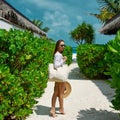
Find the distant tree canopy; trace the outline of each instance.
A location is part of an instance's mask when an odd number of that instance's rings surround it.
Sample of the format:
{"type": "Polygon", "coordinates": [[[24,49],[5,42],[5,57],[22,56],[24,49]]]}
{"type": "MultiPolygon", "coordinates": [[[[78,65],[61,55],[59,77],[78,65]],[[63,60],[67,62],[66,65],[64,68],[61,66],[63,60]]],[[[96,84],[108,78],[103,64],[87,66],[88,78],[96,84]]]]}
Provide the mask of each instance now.
{"type": "Polygon", "coordinates": [[[71,39],[74,39],[72,40],[78,44],[78,45],[81,44],[86,44],[84,43],[92,44],[95,36],[94,34],[94,30],[91,24],[86,24],[84,21],[83,23],[78,25],[75,29],[70,32],[71,39]]]}
{"type": "Polygon", "coordinates": [[[32,22],[42,30],[45,32],[48,32],[49,31],[49,27],[43,27],[43,22],[40,20],[34,19],[32,22]]]}
{"type": "Polygon", "coordinates": [[[104,23],[110,19],[119,12],[120,12],[120,0],[97,0],[97,1],[100,6],[100,13],[99,14],[91,13],[89,13],[99,19],[102,23],[104,23]]]}

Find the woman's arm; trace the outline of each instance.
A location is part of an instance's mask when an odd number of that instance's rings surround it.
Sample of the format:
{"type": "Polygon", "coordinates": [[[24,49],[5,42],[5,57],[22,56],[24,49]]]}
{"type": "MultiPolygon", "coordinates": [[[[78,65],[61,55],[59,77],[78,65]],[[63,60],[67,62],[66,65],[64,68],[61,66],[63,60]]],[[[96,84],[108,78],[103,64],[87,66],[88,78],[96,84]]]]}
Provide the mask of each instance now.
{"type": "Polygon", "coordinates": [[[60,54],[55,54],[54,59],[54,67],[57,68],[63,65],[64,61],[63,56],[60,54]]]}

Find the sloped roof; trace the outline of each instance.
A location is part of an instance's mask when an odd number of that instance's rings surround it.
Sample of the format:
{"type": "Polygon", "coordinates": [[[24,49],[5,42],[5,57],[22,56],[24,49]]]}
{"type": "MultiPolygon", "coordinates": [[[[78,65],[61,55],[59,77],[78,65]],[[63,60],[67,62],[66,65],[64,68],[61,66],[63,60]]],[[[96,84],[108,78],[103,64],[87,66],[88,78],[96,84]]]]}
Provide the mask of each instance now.
{"type": "Polygon", "coordinates": [[[104,26],[98,31],[101,33],[107,35],[108,33],[108,35],[112,34],[116,34],[117,32],[120,28],[120,12],[114,16],[104,24],[104,26]]]}
{"type": "Polygon", "coordinates": [[[7,18],[9,21],[14,23],[15,24],[16,24],[25,29],[30,30],[43,36],[46,36],[46,33],[43,31],[31,21],[25,16],[17,10],[7,2],[4,0],[0,0],[0,11],[2,11],[2,16],[1,17],[7,18]],[[12,18],[11,16],[11,19],[9,14],[13,14],[12,18]]]}

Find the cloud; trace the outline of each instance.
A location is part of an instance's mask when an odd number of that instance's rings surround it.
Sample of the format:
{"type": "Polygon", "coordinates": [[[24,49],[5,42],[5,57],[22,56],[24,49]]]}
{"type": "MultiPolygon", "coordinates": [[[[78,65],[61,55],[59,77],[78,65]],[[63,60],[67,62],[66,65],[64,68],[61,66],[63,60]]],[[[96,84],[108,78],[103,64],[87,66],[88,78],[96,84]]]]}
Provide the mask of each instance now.
{"type": "Polygon", "coordinates": [[[100,32],[99,31],[102,25],[100,23],[96,23],[94,24],[93,25],[94,29],[96,34],[100,34],[100,32]]]}
{"type": "Polygon", "coordinates": [[[26,0],[27,2],[33,4],[37,7],[39,8],[39,7],[43,9],[51,10],[55,11],[53,10],[62,10],[62,6],[63,4],[56,1],[48,0],[26,0]]]}
{"type": "Polygon", "coordinates": [[[67,17],[69,16],[59,11],[54,11],[56,12],[47,12],[45,13],[43,18],[44,18],[45,23],[47,23],[47,25],[50,29],[49,33],[47,34],[51,35],[55,35],[59,37],[59,35],[60,37],[62,33],[65,34],[66,33],[67,35],[70,29],[71,24],[70,19],[71,18],[67,17]]]}
{"type": "MultiPolygon", "coordinates": [[[[50,38],[58,39],[62,37],[64,39],[66,39],[67,36],[69,40],[69,33],[71,29],[71,28],[73,25],[73,21],[72,22],[71,18],[76,20],[73,20],[76,21],[77,21],[76,18],[75,14],[72,14],[77,12],[74,11],[75,9],[70,8],[70,4],[68,2],[64,2],[53,0],[26,0],[26,2],[32,6],[36,7],[34,8],[40,11],[41,14],[41,11],[44,11],[41,16],[42,20],[43,21],[45,26],[49,27],[50,29],[47,33],[50,38]]],[[[77,19],[81,19],[79,18],[81,17],[77,18],[77,19]]]]}
{"type": "Polygon", "coordinates": [[[26,9],[26,14],[32,14],[32,13],[30,9],[26,9]]]}
{"type": "Polygon", "coordinates": [[[77,15],[76,17],[77,21],[83,21],[83,20],[82,16],[77,15]]]}

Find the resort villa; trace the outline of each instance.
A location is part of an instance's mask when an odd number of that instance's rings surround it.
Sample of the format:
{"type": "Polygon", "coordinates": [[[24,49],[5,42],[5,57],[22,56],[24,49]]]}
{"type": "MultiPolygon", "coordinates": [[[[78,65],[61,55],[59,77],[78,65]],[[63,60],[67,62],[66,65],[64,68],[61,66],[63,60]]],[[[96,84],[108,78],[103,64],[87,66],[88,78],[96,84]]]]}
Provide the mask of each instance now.
{"type": "Polygon", "coordinates": [[[0,28],[3,29],[9,30],[10,28],[23,30],[27,30],[31,31],[34,35],[34,36],[38,36],[38,37],[42,36],[46,36],[46,33],[43,31],[38,27],[30,20],[25,16],[17,10],[7,2],[4,0],[0,0],[0,28]]]}

